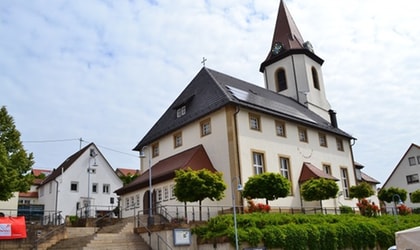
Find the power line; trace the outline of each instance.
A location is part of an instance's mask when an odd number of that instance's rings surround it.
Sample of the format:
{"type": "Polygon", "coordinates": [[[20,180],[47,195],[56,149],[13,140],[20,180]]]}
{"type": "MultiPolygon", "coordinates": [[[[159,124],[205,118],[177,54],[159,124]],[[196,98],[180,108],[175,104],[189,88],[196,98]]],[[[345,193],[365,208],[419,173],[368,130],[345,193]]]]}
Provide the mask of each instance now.
{"type": "MultiPolygon", "coordinates": [[[[81,143],[83,142],[86,143],[91,143],[88,141],[84,140],[81,138],[73,138],[71,139],[63,139],[45,140],[38,140],[26,141],[22,141],[22,143],[51,143],[62,142],[75,141],[79,141],[81,145],[81,143]]],[[[138,158],[140,156],[124,152],[108,147],[95,144],[97,146],[104,149],[115,152],[116,153],[127,155],[129,156],[138,158]]],[[[82,146],[80,145],[80,147],[82,146]]]]}

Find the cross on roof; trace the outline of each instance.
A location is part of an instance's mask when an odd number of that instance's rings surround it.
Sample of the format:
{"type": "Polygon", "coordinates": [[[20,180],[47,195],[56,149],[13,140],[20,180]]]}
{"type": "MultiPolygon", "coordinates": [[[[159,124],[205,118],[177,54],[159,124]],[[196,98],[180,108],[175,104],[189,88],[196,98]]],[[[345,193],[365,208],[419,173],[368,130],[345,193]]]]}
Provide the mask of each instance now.
{"type": "Polygon", "coordinates": [[[201,62],[205,68],[205,63],[207,60],[204,56],[201,62]]]}

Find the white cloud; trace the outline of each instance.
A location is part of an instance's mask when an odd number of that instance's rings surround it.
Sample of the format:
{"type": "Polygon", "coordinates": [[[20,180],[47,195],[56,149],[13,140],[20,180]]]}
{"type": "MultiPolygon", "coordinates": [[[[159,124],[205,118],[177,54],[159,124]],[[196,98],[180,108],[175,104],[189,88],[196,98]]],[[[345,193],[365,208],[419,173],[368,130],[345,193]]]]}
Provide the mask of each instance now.
{"type": "MultiPolygon", "coordinates": [[[[0,2],[0,105],[6,105],[25,141],[72,138],[76,140],[51,143],[25,143],[26,148],[35,154],[36,167],[54,168],[79,148],[78,138],[134,155],[131,150],[200,69],[202,57],[207,57],[206,66],[256,84],[263,87],[263,75],[257,70],[269,51],[278,6],[278,1],[241,1],[237,0],[211,1],[52,1],[19,1],[0,2]]],[[[377,0],[309,1],[295,0],[285,2],[305,40],[310,40],[319,56],[324,59],[323,76],[331,105],[338,112],[339,126],[358,139],[354,147],[355,159],[366,166],[366,173],[384,182],[411,143],[419,143],[420,133],[416,125],[419,105],[420,51],[417,47],[420,39],[420,16],[416,13],[420,4],[413,0],[403,0],[397,3],[377,0]]],[[[114,167],[138,167],[138,158],[102,149],[114,167]]]]}

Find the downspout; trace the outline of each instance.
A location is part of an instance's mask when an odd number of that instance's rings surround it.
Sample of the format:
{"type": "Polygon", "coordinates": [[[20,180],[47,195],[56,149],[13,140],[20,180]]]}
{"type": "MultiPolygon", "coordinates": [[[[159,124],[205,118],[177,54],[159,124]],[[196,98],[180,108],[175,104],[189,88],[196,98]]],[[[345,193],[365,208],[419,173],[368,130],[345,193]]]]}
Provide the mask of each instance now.
{"type": "MultiPolygon", "coordinates": [[[[238,104],[236,107],[236,110],[234,114],[234,121],[235,139],[236,149],[237,165],[238,177],[240,181],[241,179],[241,173],[240,160],[239,145],[238,130],[237,123],[238,125],[237,119],[237,115],[240,111],[240,108],[238,104]]],[[[241,200],[240,204],[242,208],[243,206],[243,200],[241,195],[240,193],[241,200]]]]}
{"type": "Polygon", "coordinates": [[[53,225],[57,225],[58,219],[57,214],[58,210],[57,212],[58,206],[58,192],[59,182],[55,179],[52,180],[56,183],[56,189],[55,196],[56,194],[55,201],[55,224],[53,225]]]}

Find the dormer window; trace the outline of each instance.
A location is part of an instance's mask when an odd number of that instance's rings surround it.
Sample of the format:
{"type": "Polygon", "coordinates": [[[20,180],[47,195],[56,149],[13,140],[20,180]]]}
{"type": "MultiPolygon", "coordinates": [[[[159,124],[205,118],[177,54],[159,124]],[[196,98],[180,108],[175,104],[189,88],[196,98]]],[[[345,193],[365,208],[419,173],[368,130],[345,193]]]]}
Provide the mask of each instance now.
{"type": "Polygon", "coordinates": [[[185,115],[186,113],[186,106],[184,105],[180,107],[177,109],[177,118],[179,118],[185,115]]]}
{"type": "Polygon", "coordinates": [[[276,81],[277,87],[276,85],[277,91],[278,92],[279,92],[287,89],[287,85],[285,69],[281,68],[276,71],[276,81]]]}

